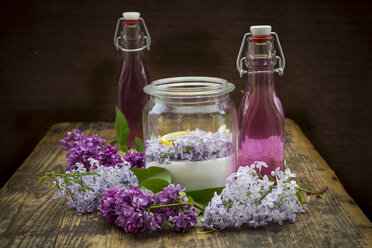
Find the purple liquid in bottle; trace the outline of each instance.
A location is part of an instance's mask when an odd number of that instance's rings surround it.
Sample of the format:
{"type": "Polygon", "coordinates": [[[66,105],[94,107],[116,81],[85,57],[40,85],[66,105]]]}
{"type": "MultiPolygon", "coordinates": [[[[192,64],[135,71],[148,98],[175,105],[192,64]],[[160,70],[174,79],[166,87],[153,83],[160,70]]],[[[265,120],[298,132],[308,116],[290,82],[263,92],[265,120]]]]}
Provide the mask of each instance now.
{"type": "Polygon", "coordinates": [[[269,41],[264,44],[256,44],[250,41],[248,55],[248,82],[245,94],[239,106],[238,119],[238,124],[240,133],[238,144],[238,166],[248,166],[257,161],[264,161],[268,166],[268,168],[262,168],[261,175],[270,175],[272,170],[277,168],[284,169],[284,114],[281,102],[277,95],[274,85],[274,74],[270,43],[269,41]]]}
{"type": "MultiPolygon", "coordinates": [[[[134,138],[137,137],[143,138],[142,117],[142,112],[143,108],[147,102],[148,98],[142,89],[150,82],[149,74],[144,59],[143,50],[139,51],[123,51],[123,58],[117,86],[117,105],[127,118],[130,130],[130,135],[127,141],[127,146],[132,148],[136,147],[134,138]]],[[[122,38],[120,42],[121,47],[125,49],[137,49],[143,47],[144,43],[142,33],[138,24],[131,22],[129,26],[124,22],[124,28],[122,34],[122,38]]]]}

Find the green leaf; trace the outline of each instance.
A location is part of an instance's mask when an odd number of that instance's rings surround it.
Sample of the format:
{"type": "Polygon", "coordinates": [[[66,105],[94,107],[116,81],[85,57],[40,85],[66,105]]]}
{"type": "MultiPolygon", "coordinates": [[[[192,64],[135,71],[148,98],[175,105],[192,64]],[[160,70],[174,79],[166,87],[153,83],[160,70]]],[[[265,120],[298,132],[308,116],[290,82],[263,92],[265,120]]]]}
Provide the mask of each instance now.
{"type": "Polygon", "coordinates": [[[116,140],[114,140],[109,143],[109,144],[113,146],[117,143],[119,142],[116,140]]]}
{"type": "Polygon", "coordinates": [[[303,202],[303,196],[301,192],[300,191],[296,191],[296,195],[298,199],[302,206],[303,202]]]}
{"type": "Polygon", "coordinates": [[[153,166],[152,167],[146,168],[130,168],[130,170],[134,173],[138,180],[140,184],[140,185],[153,192],[156,193],[161,191],[171,183],[171,175],[168,170],[165,169],[161,167],[157,167],[153,166]]]}
{"type": "Polygon", "coordinates": [[[306,199],[306,203],[308,203],[310,201],[311,197],[311,195],[307,195],[306,199]]]}
{"type": "Polygon", "coordinates": [[[326,199],[324,195],[319,194],[318,196],[317,194],[317,198],[319,198],[326,199]]]}
{"type": "Polygon", "coordinates": [[[155,194],[161,191],[170,184],[169,183],[167,180],[166,180],[159,178],[151,178],[153,179],[149,179],[141,183],[140,185],[151,191],[155,194]]]}
{"type": "Polygon", "coordinates": [[[42,177],[39,179],[39,184],[42,184],[45,180],[47,177],[46,175],[42,177]]]}
{"type": "Polygon", "coordinates": [[[201,218],[204,218],[202,217],[204,216],[201,215],[197,216],[197,224],[194,226],[199,227],[201,228],[203,225],[202,221],[201,223],[201,218]]]}
{"type": "Polygon", "coordinates": [[[195,208],[195,212],[198,216],[199,218],[199,216],[203,217],[203,214],[202,216],[203,211],[201,209],[197,208],[195,208]]]}
{"type": "Polygon", "coordinates": [[[124,152],[126,153],[130,150],[129,149],[126,145],[120,145],[119,143],[119,149],[124,152]]]}
{"type": "Polygon", "coordinates": [[[130,168],[130,169],[136,176],[140,183],[152,178],[160,178],[165,180],[169,182],[170,185],[171,181],[171,175],[167,169],[160,167],[152,166],[148,168],[130,168]]]}
{"type": "Polygon", "coordinates": [[[296,189],[300,191],[303,191],[307,193],[310,193],[310,191],[306,189],[298,187],[296,189]]]}
{"type": "Polygon", "coordinates": [[[126,146],[127,138],[129,137],[130,131],[128,123],[124,115],[117,106],[116,109],[116,114],[115,129],[117,137],[119,144],[119,149],[123,151],[123,152],[127,152],[128,151],[128,147],[126,146]]]}
{"type": "Polygon", "coordinates": [[[139,186],[138,189],[147,191],[148,189],[147,188],[143,186],[139,186]]]}
{"type": "Polygon", "coordinates": [[[136,149],[138,152],[144,152],[144,144],[143,140],[138,137],[135,137],[136,149]]]}
{"type": "Polygon", "coordinates": [[[216,230],[210,229],[212,230],[202,231],[198,231],[197,234],[208,234],[213,232],[216,230]]]}
{"type": "Polygon", "coordinates": [[[186,194],[191,197],[195,202],[200,204],[205,208],[208,204],[214,195],[215,191],[219,195],[222,191],[224,187],[220,187],[218,188],[211,188],[199,190],[191,191],[186,191],[186,194]]]}

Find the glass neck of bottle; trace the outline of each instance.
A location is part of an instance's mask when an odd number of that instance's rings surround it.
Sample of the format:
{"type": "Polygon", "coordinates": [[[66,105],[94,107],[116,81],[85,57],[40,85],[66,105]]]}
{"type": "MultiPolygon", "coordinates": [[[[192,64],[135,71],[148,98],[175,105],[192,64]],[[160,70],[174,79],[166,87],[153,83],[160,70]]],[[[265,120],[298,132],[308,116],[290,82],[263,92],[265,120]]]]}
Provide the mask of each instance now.
{"type": "Polygon", "coordinates": [[[248,76],[248,84],[247,86],[249,90],[251,87],[255,87],[258,85],[262,85],[273,86],[274,81],[273,79],[275,59],[276,58],[274,49],[271,41],[263,42],[258,43],[249,41],[248,46],[247,58],[248,76]]]}
{"type": "Polygon", "coordinates": [[[263,71],[272,70],[273,72],[273,67],[275,63],[275,59],[276,57],[272,42],[271,41],[261,42],[254,42],[250,41],[248,42],[247,63],[247,67],[248,67],[250,71],[257,71],[261,70],[263,71]]]}
{"type": "Polygon", "coordinates": [[[144,44],[143,34],[140,25],[124,25],[122,32],[122,38],[120,39],[121,45],[123,48],[128,49],[136,49],[141,48],[144,44]]]}

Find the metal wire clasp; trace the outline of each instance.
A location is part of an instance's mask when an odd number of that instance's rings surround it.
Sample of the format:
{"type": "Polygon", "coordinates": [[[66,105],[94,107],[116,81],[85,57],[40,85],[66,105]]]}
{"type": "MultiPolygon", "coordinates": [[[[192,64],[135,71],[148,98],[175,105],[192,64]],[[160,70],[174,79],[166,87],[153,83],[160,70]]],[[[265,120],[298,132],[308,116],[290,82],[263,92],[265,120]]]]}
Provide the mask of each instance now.
{"type": "Polygon", "coordinates": [[[118,35],[120,24],[120,23],[124,21],[124,17],[122,17],[118,19],[114,36],[114,41],[115,47],[119,50],[126,52],[135,52],[143,50],[146,48],[148,49],[146,50],[150,50],[151,40],[151,38],[144,20],[143,18],[139,18],[144,28],[146,35],[144,35],[145,43],[142,47],[134,49],[126,49],[121,46],[119,42],[122,36],[118,35]]]}
{"type": "MultiPolygon", "coordinates": [[[[250,33],[246,33],[243,38],[240,48],[237,58],[236,63],[237,69],[241,79],[243,75],[248,73],[247,70],[243,70],[243,62],[246,62],[246,57],[242,57],[242,56],[246,42],[247,44],[247,40],[252,34],[250,33]]],[[[274,36],[276,41],[280,56],[276,56],[276,60],[278,61],[278,68],[274,68],[274,72],[276,72],[281,76],[283,76],[285,65],[285,58],[279,39],[278,35],[274,32],[269,33],[274,36]]]]}

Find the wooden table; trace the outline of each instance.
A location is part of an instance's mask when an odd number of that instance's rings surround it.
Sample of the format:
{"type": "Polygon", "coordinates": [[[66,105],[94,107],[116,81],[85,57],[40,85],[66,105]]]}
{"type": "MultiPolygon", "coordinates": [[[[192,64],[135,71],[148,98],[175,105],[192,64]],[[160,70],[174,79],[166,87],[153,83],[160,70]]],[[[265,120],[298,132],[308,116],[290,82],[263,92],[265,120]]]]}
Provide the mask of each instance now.
{"type": "Polygon", "coordinates": [[[372,227],[371,223],[347,193],[334,173],[294,122],[286,118],[286,153],[287,167],[291,168],[297,175],[297,180],[300,186],[314,190],[319,190],[327,186],[326,199],[312,199],[305,214],[298,215],[295,224],[285,223],[281,226],[274,223],[262,228],[252,229],[247,227],[217,231],[210,234],[198,234],[194,228],[188,234],[179,234],[164,230],[149,234],[145,233],[133,235],[124,233],[121,229],[111,226],[101,219],[98,212],[77,217],[76,211],[67,208],[63,199],[53,200],[55,190],[51,181],[47,181],[42,186],[38,186],[38,179],[46,172],[54,171],[63,172],[66,160],[65,153],[59,146],[59,141],[67,132],[76,128],[83,130],[88,134],[99,133],[101,137],[111,140],[115,136],[113,123],[60,123],[53,125],[46,135],[39,143],[31,154],[0,191],[0,247],[153,247],[307,247],[365,247],[372,246],[372,227]]]}

